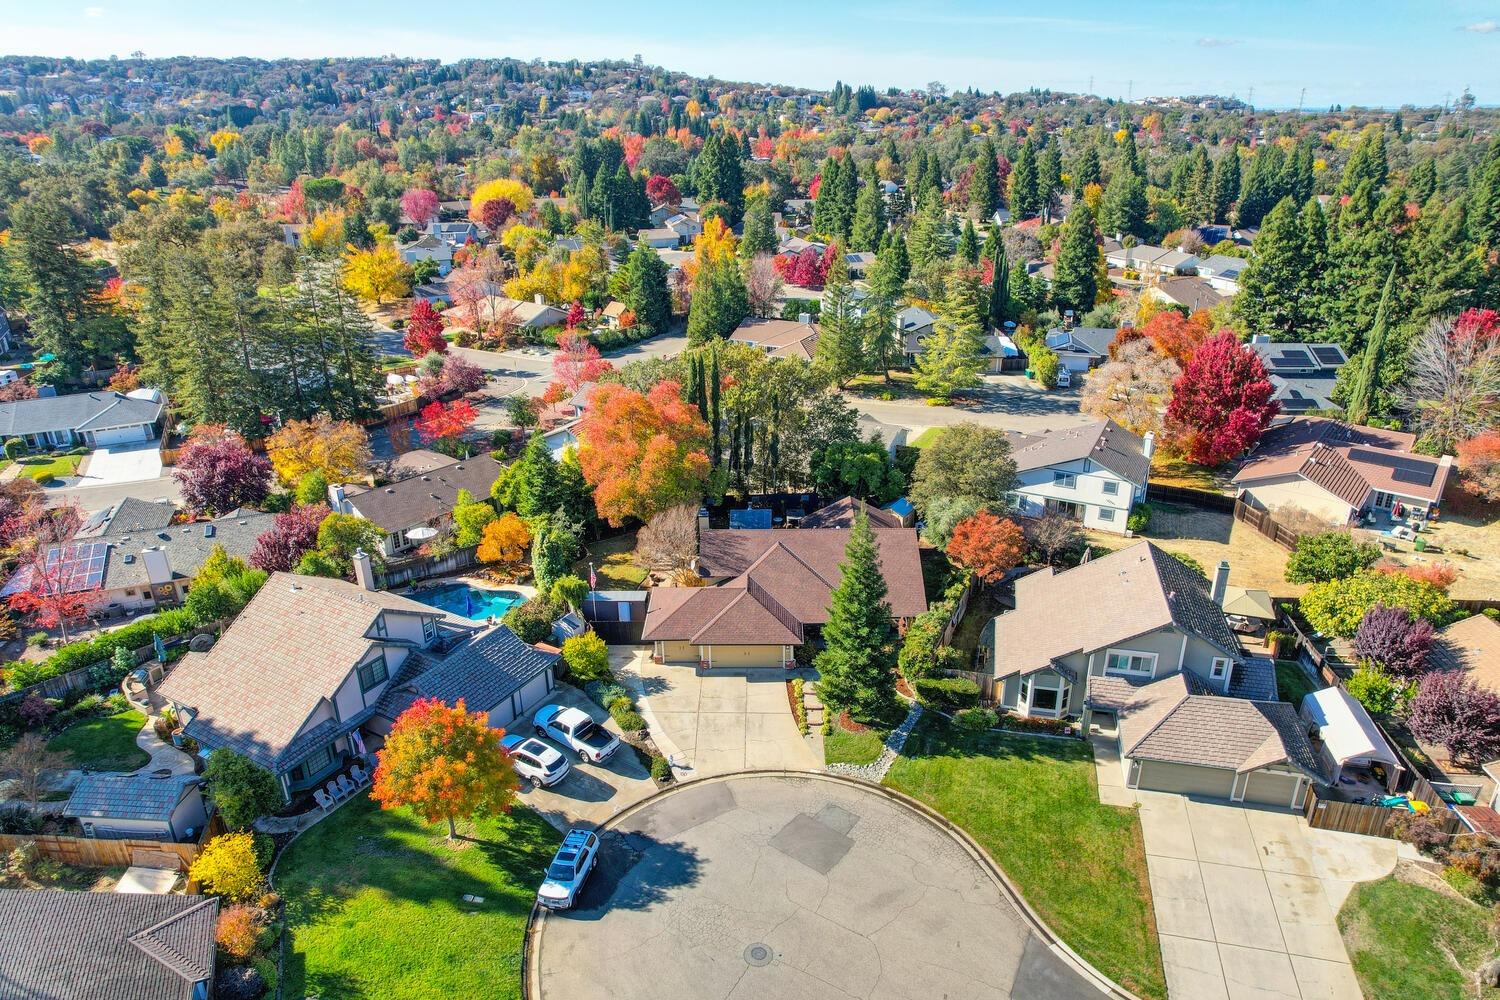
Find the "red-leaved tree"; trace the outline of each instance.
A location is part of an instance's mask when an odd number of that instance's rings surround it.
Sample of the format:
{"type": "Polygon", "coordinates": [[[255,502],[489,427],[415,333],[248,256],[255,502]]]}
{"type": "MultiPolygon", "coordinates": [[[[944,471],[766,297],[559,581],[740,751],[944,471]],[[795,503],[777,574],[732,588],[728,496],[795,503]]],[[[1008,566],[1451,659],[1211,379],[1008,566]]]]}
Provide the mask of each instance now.
{"type": "Polygon", "coordinates": [[[579,425],[579,461],[586,481],[593,490],[597,513],[617,527],[631,517],[644,521],[673,506],[700,503],[708,480],[710,463],[707,454],[709,429],[696,408],[682,401],[678,383],[664,380],[644,395],[621,385],[605,383],[594,389],[589,408],[579,425]]]}
{"type": "Polygon", "coordinates": [[[8,598],[11,609],[29,618],[32,623],[44,629],[59,629],[63,640],[68,641],[69,627],[82,624],[101,598],[102,590],[99,582],[89,583],[87,577],[79,574],[78,562],[69,543],[39,545],[30,552],[27,562],[17,572],[22,578],[25,587],[8,598]]]}
{"type": "Polygon", "coordinates": [[[579,327],[585,321],[585,311],[580,302],[575,300],[570,306],[565,318],[565,330],[572,331],[579,327]]]}
{"type": "Polygon", "coordinates": [[[1241,346],[1232,332],[1225,329],[1202,343],[1175,383],[1167,414],[1167,427],[1178,447],[1195,463],[1215,467],[1253,447],[1280,408],[1272,398],[1275,391],[1258,356],[1241,346]]]}
{"type": "Polygon", "coordinates": [[[417,432],[425,443],[457,439],[471,427],[477,416],[474,406],[465,400],[459,399],[447,404],[436,401],[423,408],[415,425],[417,432]]]}
{"type": "Polygon", "coordinates": [[[1500,756],[1500,697],[1472,681],[1461,670],[1432,671],[1422,678],[1409,710],[1408,726],[1420,740],[1445,747],[1455,762],[1475,766],[1500,756]]]}
{"type": "Polygon", "coordinates": [[[400,204],[403,212],[419,227],[424,227],[439,215],[440,203],[437,194],[430,189],[408,189],[401,197],[400,204]]]}
{"type": "Polygon", "coordinates": [[[518,782],[510,757],[500,744],[505,731],[488,726],[486,712],[467,712],[462,698],[452,708],[436,698],[418,699],[397,718],[379,753],[371,795],[385,809],[408,806],[429,823],[446,820],[450,840],[457,835],[455,819],[461,816],[491,816],[509,811],[515,801],[518,782]]]}
{"type": "Polygon", "coordinates": [[[419,358],[429,353],[446,353],[449,344],[443,337],[443,322],[430,302],[424,299],[419,299],[412,305],[411,314],[405,330],[404,345],[411,354],[419,358]]]}
{"type": "Polygon", "coordinates": [[[269,530],[258,536],[249,558],[250,565],[267,572],[290,571],[298,564],[304,554],[317,546],[318,527],[331,511],[326,504],[310,504],[276,515],[269,530]]]}
{"type": "Polygon", "coordinates": [[[1212,333],[1208,313],[1200,312],[1189,319],[1173,308],[1154,314],[1141,329],[1142,334],[1149,338],[1160,353],[1175,360],[1184,367],[1191,361],[1197,350],[1212,333]]]}
{"type": "Polygon", "coordinates": [[[484,371],[477,365],[456,354],[450,354],[445,357],[439,377],[442,391],[466,395],[476,391],[484,386],[486,379],[484,371]]]}
{"type": "Polygon", "coordinates": [[[1001,518],[986,510],[981,510],[961,520],[955,525],[946,552],[953,561],[972,570],[979,579],[986,583],[995,583],[1024,559],[1027,544],[1023,531],[1015,521],[1001,518]]]}
{"type": "Polygon", "coordinates": [[[664,205],[677,206],[681,201],[681,195],[675,183],[667,176],[656,174],[647,179],[646,190],[648,198],[653,206],[664,205]]]}
{"type": "Polygon", "coordinates": [[[185,506],[195,513],[223,514],[240,507],[258,505],[264,501],[271,488],[272,465],[265,456],[255,454],[240,435],[220,425],[201,425],[194,429],[179,453],[174,475],[181,488],[185,506]]]}
{"type": "Polygon", "coordinates": [[[585,337],[570,333],[558,338],[558,350],[553,357],[552,365],[555,384],[561,384],[570,396],[575,393],[584,385],[598,380],[604,373],[613,371],[613,365],[602,357],[598,349],[585,337]]]}
{"type": "Polygon", "coordinates": [[[1464,485],[1472,494],[1491,501],[1500,502],[1500,429],[1494,429],[1480,434],[1460,443],[1457,449],[1457,457],[1464,485]]]}
{"type": "Polygon", "coordinates": [[[1368,660],[1405,679],[1413,679],[1425,669],[1434,637],[1433,627],[1426,619],[1413,617],[1409,610],[1401,607],[1387,607],[1378,603],[1365,613],[1354,638],[1354,650],[1359,661],[1368,660]]]}
{"type": "Polygon", "coordinates": [[[492,233],[498,232],[515,214],[516,206],[509,198],[497,197],[487,201],[481,206],[480,217],[481,224],[492,233]]]}

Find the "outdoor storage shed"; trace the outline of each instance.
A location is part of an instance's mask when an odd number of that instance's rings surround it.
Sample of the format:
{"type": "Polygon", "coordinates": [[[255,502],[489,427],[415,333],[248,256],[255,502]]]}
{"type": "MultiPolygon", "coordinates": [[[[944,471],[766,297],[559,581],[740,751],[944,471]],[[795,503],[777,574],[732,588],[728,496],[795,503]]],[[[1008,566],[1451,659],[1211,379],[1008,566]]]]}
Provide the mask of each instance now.
{"type": "Polygon", "coordinates": [[[1386,787],[1394,789],[1398,772],[1404,770],[1397,755],[1382,736],[1373,720],[1361,704],[1340,687],[1328,687],[1308,694],[1303,699],[1300,715],[1310,728],[1315,727],[1320,740],[1319,753],[1328,770],[1332,783],[1337,783],[1345,768],[1366,767],[1377,762],[1387,766],[1390,777],[1386,787]]]}
{"type": "Polygon", "coordinates": [[[207,820],[206,809],[201,791],[202,779],[191,774],[160,776],[139,772],[132,774],[85,774],[74,789],[64,809],[64,815],[79,820],[85,836],[103,839],[134,839],[183,842],[201,833],[207,820]]]}

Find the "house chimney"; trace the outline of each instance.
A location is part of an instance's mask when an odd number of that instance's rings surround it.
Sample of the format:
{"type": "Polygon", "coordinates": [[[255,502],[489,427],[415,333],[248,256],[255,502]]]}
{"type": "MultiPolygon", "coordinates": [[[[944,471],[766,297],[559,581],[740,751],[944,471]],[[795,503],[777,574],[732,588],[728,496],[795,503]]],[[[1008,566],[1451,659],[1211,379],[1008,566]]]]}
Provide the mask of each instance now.
{"type": "Polygon", "coordinates": [[[1230,570],[1228,560],[1222,560],[1217,564],[1210,591],[1210,596],[1214,603],[1222,605],[1227,588],[1230,570]]]}
{"type": "Polygon", "coordinates": [[[350,513],[346,506],[346,493],[344,485],[340,484],[333,484],[328,487],[328,494],[331,508],[334,512],[345,513],[350,513]]]}
{"type": "Polygon", "coordinates": [[[1154,454],[1155,444],[1155,436],[1153,431],[1147,431],[1143,436],[1142,446],[1143,454],[1148,460],[1152,458],[1154,454]]]}
{"type": "Polygon", "coordinates": [[[803,325],[809,325],[811,321],[811,315],[807,312],[800,312],[798,315],[798,322],[803,325]]]}
{"type": "Polygon", "coordinates": [[[356,582],[364,589],[370,591],[376,591],[378,588],[376,584],[371,558],[362,548],[354,553],[352,560],[356,582]]]}
{"type": "Polygon", "coordinates": [[[536,293],[534,296],[534,303],[539,306],[546,306],[545,296],[541,293],[536,293]]]}
{"type": "Polygon", "coordinates": [[[709,510],[705,507],[700,507],[697,517],[697,525],[699,536],[709,528],[709,510]]]}

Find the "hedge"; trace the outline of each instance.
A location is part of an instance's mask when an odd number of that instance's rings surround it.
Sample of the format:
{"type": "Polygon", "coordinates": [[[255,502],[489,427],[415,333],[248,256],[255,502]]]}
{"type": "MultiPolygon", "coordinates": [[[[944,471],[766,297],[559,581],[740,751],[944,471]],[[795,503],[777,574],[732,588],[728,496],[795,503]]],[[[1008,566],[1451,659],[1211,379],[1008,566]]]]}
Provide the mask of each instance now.
{"type": "Polygon", "coordinates": [[[20,661],[7,670],[7,680],[12,688],[26,687],[65,673],[111,659],[116,649],[124,648],[132,651],[152,645],[154,635],[167,640],[189,632],[201,625],[186,608],[164,610],[151,617],[84,641],[72,643],[59,648],[47,660],[35,663],[20,661]]]}
{"type": "Polygon", "coordinates": [[[977,705],[979,694],[979,687],[974,681],[964,678],[936,677],[938,678],[919,678],[913,682],[917,697],[924,703],[941,707],[966,708],[977,705]]]}

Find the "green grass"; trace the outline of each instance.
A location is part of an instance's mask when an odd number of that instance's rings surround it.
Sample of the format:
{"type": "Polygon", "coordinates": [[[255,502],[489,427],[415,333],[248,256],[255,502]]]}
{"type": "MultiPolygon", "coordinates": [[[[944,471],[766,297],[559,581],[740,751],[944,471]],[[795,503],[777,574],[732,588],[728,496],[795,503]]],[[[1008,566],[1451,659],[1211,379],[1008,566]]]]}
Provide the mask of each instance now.
{"type": "MultiPolygon", "coordinates": [[[[1359,984],[1367,1000],[1463,1000],[1473,994],[1474,971],[1495,951],[1486,928],[1486,911],[1474,904],[1392,877],[1355,886],[1337,919],[1359,984]]],[[[1484,996],[1495,996],[1494,990],[1486,990],[1484,996]]]]}
{"type": "Polygon", "coordinates": [[[573,572],[582,579],[588,580],[591,560],[598,579],[598,590],[637,590],[648,575],[648,569],[633,562],[636,539],[634,531],[626,534],[603,539],[588,546],[587,555],[574,564],[573,572]]]}
{"type": "Polygon", "coordinates": [[[149,763],[150,756],[136,745],[135,739],[146,720],[140,712],[127,710],[112,715],[95,718],[73,725],[49,741],[48,750],[69,752],[72,756],[72,766],[91,771],[133,771],[149,763]]]}
{"type": "Polygon", "coordinates": [[[43,483],[55,478],[60,478],[74,475],[83,457],[75,455],[65,455],[59,457],[35,456],[20,459],[20,464],[24,467],[21,474],[37,482],[43,483]]]}
{"type": "Polygon", "coordinates": [[[970,662],[979,645],[983,631],[1004,609],[986,588],[971,596],[969,603],[950,644],[963,652],[970,662]]]}
{"type": "Polygon", "coordinates": [[[856,732],[845,729],[835,721],[824,736],[825,764],[844,763],[858,765],[870,764],[878,759],[883,749],[884,736],[879,730],[869,729],[856,732]]]}
{"type": "Polygon", "coordinates": [[[1300,706],[1304,696],[1313,691],[1319,690],[1322,685],[1317,684],[1303,669],[1298,662],[1290,660],[1275,660],[1276,679],[1279,693],[1282,700],[1300,706]]]}
{"type": "Polygon", "coordinates": [[[1119,984],[1145,998],[1165,998],[1166,990],[1139,821],[1134,811],[1100,804],[1092,752],[1086,743],[995,733],[964,733],[931,714],[922,717],[884,783],[933,807],[963,828],[990,853],[1045,922],[1078,953],[1119,984]]]}
{"type": "Polygon", "coordinates": [[[289,938],[282,993],[288,997],[350,998],[442,998],[482,994],[496,999],[521,997],[520,967],[526,918],[546,866],[561,837],[531,809],[518,805],[510,815],[459,826],[461,839],[448,843],[445,823],[426,824],[406,809],[385,811],[363,796],[315,826],[289,846],[274,875],[275,888],[285,898],[289,938]],[[464,903],[465,893],[484,898],[481,904],[464,903]]]}
{"type": "Polygon", "coordinates": [[[938,440],[947,429],[946,427],[929,427],[914,439],[909,442],[909,446],[919,448],[924,448],[933,444],[938,440]]]}

